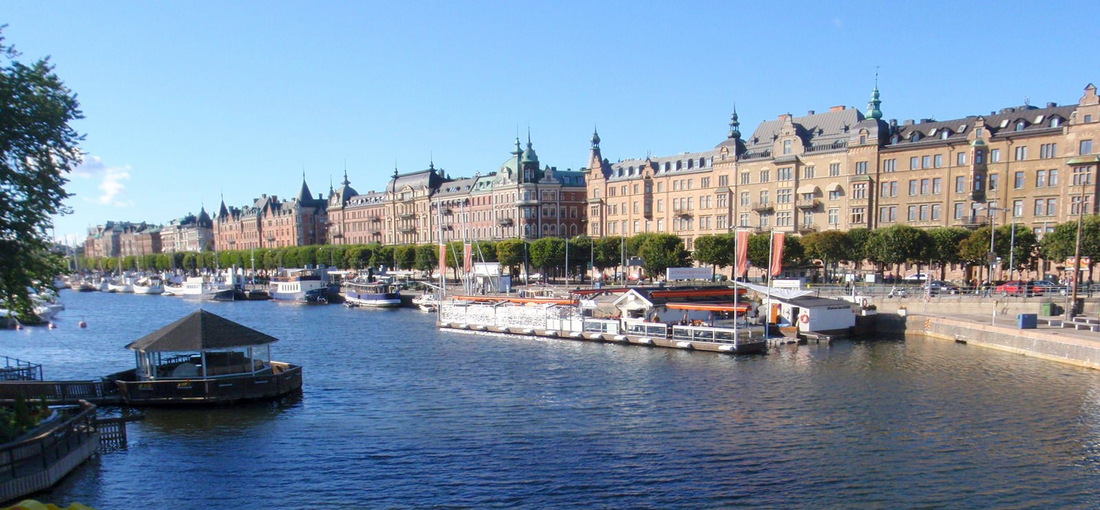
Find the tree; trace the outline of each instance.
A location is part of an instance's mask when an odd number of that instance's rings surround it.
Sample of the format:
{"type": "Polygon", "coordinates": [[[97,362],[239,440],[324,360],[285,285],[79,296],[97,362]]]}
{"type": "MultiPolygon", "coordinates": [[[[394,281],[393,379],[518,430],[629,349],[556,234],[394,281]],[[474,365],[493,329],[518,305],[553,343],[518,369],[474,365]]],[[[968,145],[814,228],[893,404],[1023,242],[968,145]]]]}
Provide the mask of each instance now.
{"type": "Polygon", "coordinates": [[[556,269],[562,266],[565,262],[565,240],[555,237],[543,237],[531,243],[530,248],[530,261],[533,266],[539,268],[543,275],[548,277],[556,272],[556,269]]]}
{"type": "Polygon", "coordinates": [[[438,246],[433,244],[417,245],[415,253],[415,268],[422,271],[427,271],[429,278],[433,274],[434,269],[438,267],[438,246]]]}
{"type": "Polygon", "coordinates": [[[517,239],[507,239],[496,243],[496,254],[498,262],[503,266],[510,268],[510,273],[515,275],[515,268],[524,263],[524,241],[517,239]]]}
{"type": "MultiPolygon", "coordinates": [[[[750,264],[761,269],[766,272],[769,266],[771,251],[771,235],[768,233],[753,234],[749,239],[748,254],[750,264]]],[[[804,249],[802,244],[796,236],[786,235],[784,241],[784,251],[782,261],[783,266],[788,266],[796,264],[800,262],[804,255],[804,249]]]]}
{"type": "Polygon", "coordinates": [[[940,227],[928,230],[931,241],[929,248],[929,261],[940,265],[940,279],[944,280],[946,273],[946,265],[953,264],[964,262],[961,253],[961,245],[970,235],[970,231],[956,227],[940,227]]]}
{"type": "Polygon", "coordinates": [[[595,240],[583,235],[568,239],[568,255],[569,275],[575,276],[586,272],[581,268],[586,268],[591,260],[591,251],[595,240]]]}
{"type": "Polygon", "coordinates": [[[867,245],[872,232],[869,228],[861,228],[850,229],[847,234],[851,242],[852,250],[850,261],[858,264],[868,258],[867,251],[867,245]]]}
{"type": "Polygon", "coordinates": [[[931,241],[929,234],[925,231],[901,224],[897,224],[886,228],[873,231],[865,246],[865,254],[868,260],[878,264],[889,265],[895,265],[907,262],[921,262],[929,259],[928,247],[931,241]]]}
{"type": "Polygon", "coordinates": [[[69,213],[63,202],[71,195],[64,190],[65,176],[80,162],[81,154],[77,144],[84,138],[69,126],[70,122],[83,118],[76,95],[68,89],[54,72],[54,67],[47,57],[27,65],[15,60],[21,55],[11,46],[6,46],[0,31],[0,255],[0,302],[14,311],[19,318],[33,320],[33,306],[28,289],[46,290],[54,276],[66,270],[64,259],[49,250],[51,243],[48,232],[52,224],[51,215],[69,213]]]}
{"type": "Polygon", "coordinates": [[[656,277],[664,274],[669,267],[682,267],[690,264],[690,255],[684,247],[683,241],[680,237],[673,234],[645,234],[636,252],[644,261],[646,270],[649,277],[656,277]]]}
{"type": "Polygon", "coordinates": [[[416,253],[416,249],[415,245],[399,245],[394,248],[394,252],[395,262],[398,268],[405,270],[412,269],[415,264],[416,253]]]}
{"type": "Polygon", "coordinates": [[[619,266],[621,262],[621,250],[624,242],[623,238],[616,236],[601,238],[594,240],[594,246],[595,254],[594,259],[595,267],[602,271],[608,268],[619,266]]]}
{"type": "Polygon", "coordinates": [[[852,242],[847,233],[836,230],[828,230],[812,233],[803,237],[801,241],[807,255],[812,258],[821,259],[825,270],[824,279],[828,282],[828,266],[831,261],[834,265],[843,260],[851,260],[853,256],[852,242]]]}
{"type": "Polygon", "coordinates": [[[717,235],[703,235],[696,238],[694,245],[694,250],[692,257],[699,262],[712,265],[716,267],[725,267],[733,265],[735,254],[735,242],[736,236],[732,234],[719,234],[717,235]]]}
{"type": "MultiPolygon", "coordinates": [[[[1074,256],[1075,252],[1077,236],[1077,221],[1071,221],[1059,225],[1051,232],[1045,234],[1041,242],[1041,252],[1043,257],[1059,264],[1074,256]]],[[[1100,260],[1100,215],[1089,215],[1082,218],[1081,253],[1082,257],[1090,257],[1094,261],[1100,260]]],[[[1092,269],[1090,266],[1090,279],[1092,269]]]]}

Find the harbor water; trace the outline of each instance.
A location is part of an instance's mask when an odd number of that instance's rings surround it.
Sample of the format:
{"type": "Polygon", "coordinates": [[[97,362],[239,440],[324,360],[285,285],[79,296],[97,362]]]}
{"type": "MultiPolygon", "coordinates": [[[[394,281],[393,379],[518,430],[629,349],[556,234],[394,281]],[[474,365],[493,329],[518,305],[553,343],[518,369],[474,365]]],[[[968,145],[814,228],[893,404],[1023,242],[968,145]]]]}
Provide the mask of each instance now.
{"type": "Polygon", "coordinates": [[[123,346],[201,307],[279,338],[272,357],[304,366],[304,387],[300,398],[234,407],[147,410],[145,420],[129,424],[129,448],[100,454],[35,499],[66,505],[77,501],[100,509],[256,507],[271,508],[513,508],[708,508],[738,506],[841,508],[949,507],[958,508],[1097,507],[1100,499],[1100,372],[944,341],[918,339],[843,341],[828,345],[788,345],[760,356],[737,356],[613,344],[436,330],[433,316],[413,310],[373,310],[260,302],[206,303],[171,297],[62,291],[67,309],[56,318],[58,327],[0,331],[0,354],[44,365],[45,379],[93,378],[134,367],[134,355],[123,346]]]}

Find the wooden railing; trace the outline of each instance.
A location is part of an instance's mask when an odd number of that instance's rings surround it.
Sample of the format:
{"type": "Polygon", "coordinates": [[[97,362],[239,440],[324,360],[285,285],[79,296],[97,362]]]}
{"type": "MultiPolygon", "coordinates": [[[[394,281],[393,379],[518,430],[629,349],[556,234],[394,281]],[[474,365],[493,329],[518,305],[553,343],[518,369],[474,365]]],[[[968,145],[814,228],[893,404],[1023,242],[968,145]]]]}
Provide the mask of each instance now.
{"type": "Polygon", "coordinates": [[[43,399],[50,403],[76,403],[83,399],[95,403],[112,403],[118,401],[118,390],[115,384],[102,381],[90,381],[8,381],[0,382],[0,399],[43,399]]]}
{"type": "Polygon", "coordinates": [[[53,426],[44,426],[38,434],[30,438],[0,446],[0,500],[6,501],[47,487],[93,453],[98,442],[98,431],[95,424],[96,406],[87,402],[81,402],[79,412],[53,426]]]}
{"type": "Polygon", "coordinates": [[[7,381],[30,381],[42,379],[42,366],[39,364],[35,364],[6,356],[3,356],[4,364],[0,369],[0,380],[7,381]]]}

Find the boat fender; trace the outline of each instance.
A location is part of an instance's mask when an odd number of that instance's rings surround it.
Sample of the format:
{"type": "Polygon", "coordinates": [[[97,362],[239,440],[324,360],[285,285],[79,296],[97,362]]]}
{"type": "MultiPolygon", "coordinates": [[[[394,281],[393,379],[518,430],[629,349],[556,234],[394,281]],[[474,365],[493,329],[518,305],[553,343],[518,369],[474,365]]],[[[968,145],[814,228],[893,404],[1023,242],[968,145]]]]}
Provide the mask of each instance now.
{"type": "Polygon", "coordinates": [[[868,300],[865,298],[864,297],[861,301],[861,305],[864,309],[865,308],[868,306],[868,300]]]}
{"type": "Polygon", "coordinates": [[[808,314],[803,314],[799,319],[801,323],[805,324],[809,322],[809,318],[808,314]]]}

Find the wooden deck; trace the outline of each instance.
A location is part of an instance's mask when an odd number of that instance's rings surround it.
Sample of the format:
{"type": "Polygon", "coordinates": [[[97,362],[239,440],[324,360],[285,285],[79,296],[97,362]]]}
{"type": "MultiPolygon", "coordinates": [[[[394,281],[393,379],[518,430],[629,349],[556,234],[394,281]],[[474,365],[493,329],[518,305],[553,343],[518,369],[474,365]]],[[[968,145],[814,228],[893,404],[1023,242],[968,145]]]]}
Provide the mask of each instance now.
{"type": "Polygon", "coordinates": [[[95,424],[96,406],[85,401],[76,415],[61,419],[55,425],[43,427],[34,437],[0,446],[0,503],[9,502],[52,486],[76,467],[88,459],[99,447],[99,432],[95,424]]]}

